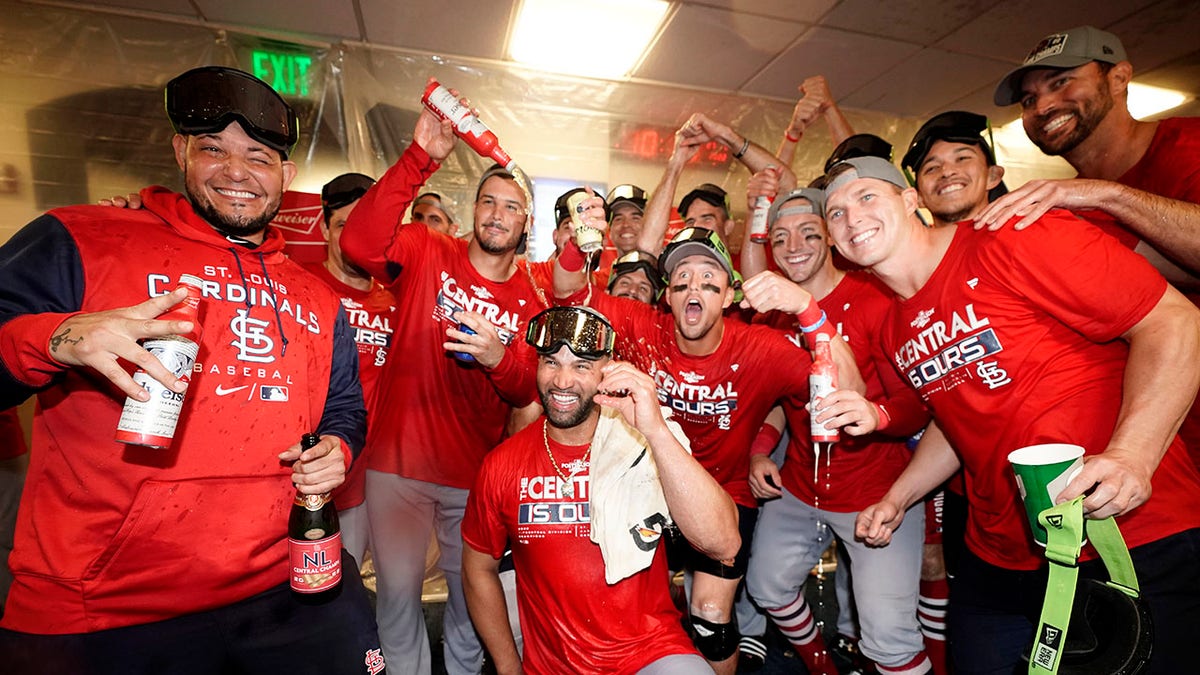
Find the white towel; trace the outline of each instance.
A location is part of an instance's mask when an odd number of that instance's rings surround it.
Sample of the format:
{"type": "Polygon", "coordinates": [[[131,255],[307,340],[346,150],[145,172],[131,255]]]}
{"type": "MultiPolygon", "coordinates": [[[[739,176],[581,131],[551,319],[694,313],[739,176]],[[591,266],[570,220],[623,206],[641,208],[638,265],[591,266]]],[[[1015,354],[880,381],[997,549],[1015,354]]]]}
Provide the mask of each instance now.
{"type": "MultiPolygon", "coordinates": [[[[650,566],[657,546],[665,528],[672,522],[659,479],[656,465],[643,435],[627,423],[618,411],[602,406],[600,419],[593,437],[589,500],[591,540],[599,545],[605,565],[606,582],[611,585],[650,566]]],[[[664,408],[663,412],[670,430],[689,453],[690,444],[679,425],[670,419],[670,410],[664,408]]]]}

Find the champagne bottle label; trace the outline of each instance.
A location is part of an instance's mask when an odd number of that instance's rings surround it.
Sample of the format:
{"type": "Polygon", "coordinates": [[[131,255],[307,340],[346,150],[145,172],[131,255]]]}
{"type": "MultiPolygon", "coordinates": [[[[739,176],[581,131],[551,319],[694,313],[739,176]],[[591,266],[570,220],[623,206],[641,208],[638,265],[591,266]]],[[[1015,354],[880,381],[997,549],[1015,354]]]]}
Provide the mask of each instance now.
{"type": "Polygon", "coordinates": [[[298,492],[294,499],[294,504],[302,507],[309,511],[318,511],[331,501],[331,493],[317,494],[310,494],[306,495],[298,492]]]}
{"type": "MultiPolygon", "coordinates": [[[[815,401],[831,394],[836,391],[833,375],[814,373],[809,376],[810,401],[815,401]]],[[[824,424],[816,421],[815,413],[810,415],[810,435],[813,441],[820,442],[836,442],[838,438],[838,431],[825,428],[824,424]]]]}
{"type": "Polygon", "coordinates": [[[317,593],[331,589],[341,582],[342,569],[341,554],[342,544],[340,531],[331,536],[313,541],[298,540],[289,537],[289,553],[291,569],[291,588],[298,593],[317,593]]]}
{"type": "Polygon", "coordinates": [[[762,244],[768,242],[768,220],[772,199],[763,195],[758,195],[756,199],[749,228],[750,234],[750,240],[755,243],[762,244]]]}

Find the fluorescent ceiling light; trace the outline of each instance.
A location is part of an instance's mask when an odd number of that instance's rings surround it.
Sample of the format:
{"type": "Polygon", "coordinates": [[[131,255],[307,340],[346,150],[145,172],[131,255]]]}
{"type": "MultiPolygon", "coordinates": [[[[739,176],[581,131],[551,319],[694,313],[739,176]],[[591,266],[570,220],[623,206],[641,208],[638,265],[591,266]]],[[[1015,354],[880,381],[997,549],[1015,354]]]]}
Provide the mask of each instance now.
{"type": "Polygon", "coordinates": [[[1182,105],[1188,98],[1186,94],[1178,91],[1131,82],[1128,87],[1128,108],[1131,116],[1137,119],[1142,119],[1182,105]]]}
{"type": "Polygon", "coordinates": [[[633,69],[656,34],[669,6],[665,0],[523,0],[510,41],[510,55],[516,61],[536,68],[575,75],[611,79],[624,78],[633,69]]]}

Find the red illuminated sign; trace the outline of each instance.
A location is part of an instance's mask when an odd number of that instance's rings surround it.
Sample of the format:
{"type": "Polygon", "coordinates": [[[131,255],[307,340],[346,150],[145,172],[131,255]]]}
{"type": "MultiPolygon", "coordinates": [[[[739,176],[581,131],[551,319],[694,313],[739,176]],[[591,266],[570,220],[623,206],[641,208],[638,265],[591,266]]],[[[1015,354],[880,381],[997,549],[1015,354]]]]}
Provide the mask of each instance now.
{"type": "MultiPolygon", "coordinates": [[[[659,163],[665,162],[669,158],[675,143],[675,129],[636,123],[621,123],[614,131],[613,150],[634,159],[659,163]]],[[[704,165],[716,167],[725,167],[733,156],[728,148],[716,141],[712,141],[700,147],[696,155],[689,161],[689,165],[704,165]]]]}

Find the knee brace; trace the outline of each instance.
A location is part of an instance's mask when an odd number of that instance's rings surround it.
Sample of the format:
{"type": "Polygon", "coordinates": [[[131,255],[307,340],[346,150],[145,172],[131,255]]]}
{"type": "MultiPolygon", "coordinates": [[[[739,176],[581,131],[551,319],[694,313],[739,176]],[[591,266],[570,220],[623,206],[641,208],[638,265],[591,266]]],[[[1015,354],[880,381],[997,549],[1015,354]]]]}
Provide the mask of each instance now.
{"type": "Polygon", "coordinates": [[[736,623],[732,620],[724,623],[713,623],[698,617],[692,617],[693,633],[693,642],[701,654],[708,660],[714,662],[721,662],[734,655],[738,648],[740,636],[736,623]]]}

